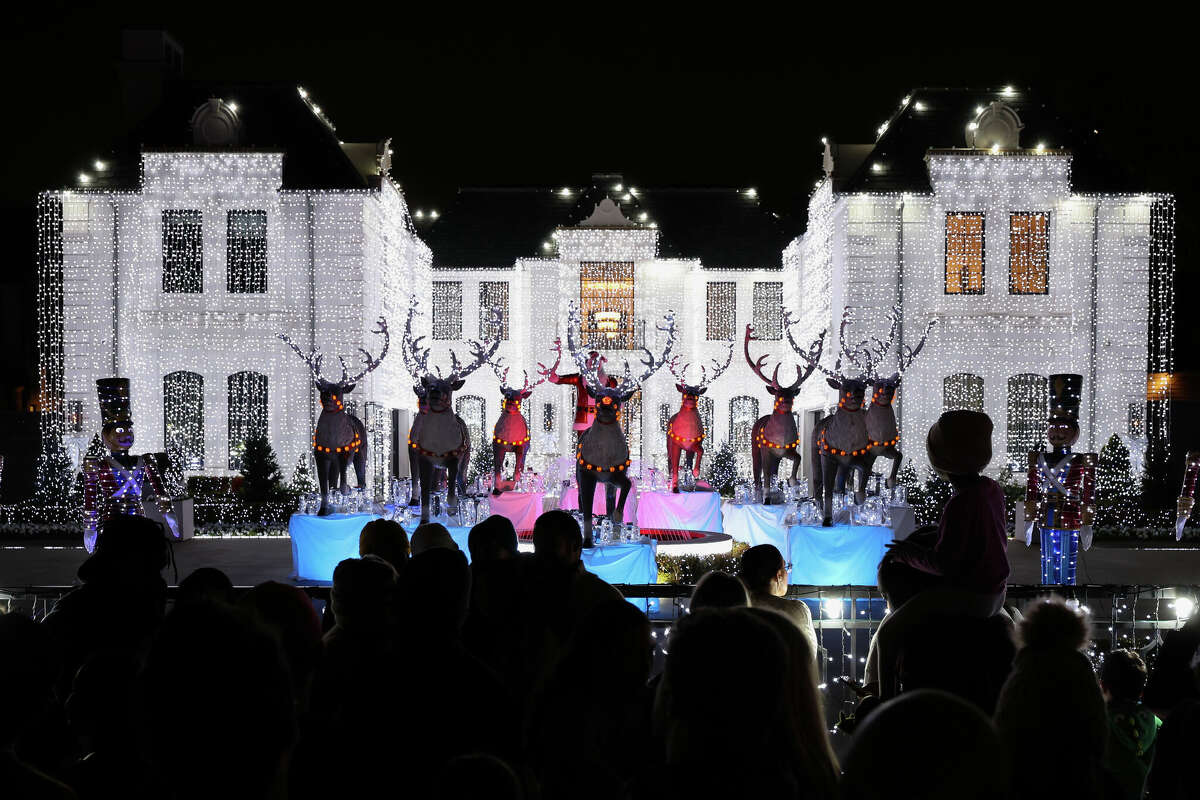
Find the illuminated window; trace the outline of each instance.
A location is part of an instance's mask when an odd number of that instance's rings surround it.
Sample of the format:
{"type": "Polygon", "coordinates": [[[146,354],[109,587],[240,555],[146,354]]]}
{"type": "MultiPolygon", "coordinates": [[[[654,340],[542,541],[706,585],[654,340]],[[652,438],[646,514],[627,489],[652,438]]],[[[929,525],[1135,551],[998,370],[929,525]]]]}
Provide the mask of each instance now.
{"type": "Polygon", "coordinates": [[[66,416],[67,428],[70,432],[78,433],[83,431],[84,419],[83,400],[67,400],[67,414],[66,416]]]}
{"type": "Polygon", "coordinates": [[[455,411],[465,424],[468,430],[471,444],[471,454],[470,461],[472,473],[478,473],[478,466],[481,462],[480,456],[484,447],[491,447],[490,439],[486,434],[485,399],[476,395],[464,395],[455,399],[455,411]]]}
{"type": "Polygon", "coordinates": [[[1048,378],[1035,374],[1019,374],[1009,378],[1007,384],[1008,393],[1007,412],[1007,455],[1009,460],[1019,464],[1025,464],[1029,453],[1043,449],[1049,406],[1048,378]]]}
{"type": "Polygon", "coordinates": [[[265,293],[267,289],[267,215],[265,211],[246,211],[230,210],[227,217],[227,291],[233,293],[265,293]]]}
{"type": "Polygon", "coordinates": [[[946,294],[984,294],[984,214],[980,212],[948,212],[946,218],[945,251],[945,285],[944,290],[946,294]]]}
{"type": "Polygon", "coordinates": [[[268,437],[268,399],[267,376],[253,371],[243,371],[229,376],[227,380],[228,463],[231,470],[240,470],[247,441],[254,436],[268,437]]]}
{"type": "Polygon", "coordinates": [[[432,334],[434,340],[457,340],[462,338],[462,312],[463,308],[462,283],[454,281],[433,281],[432,303],[432,334]]]}
{"type": "Polygon", "coordinates": [[[202,223],[202,213],[198,210],[163,210],[162,215],[162,260],[163,266],[162,289],[168,293],[199,293],[203,292],[202,223]]]}
{"type": "Polygon", "coordinates": [[[1146,434],[1145,417],[1146,407],[1145,403],[1136,402],[1128,404],[1128,434],[1131,438],[1138,439],[1144,438],[1146,434]]]}
{"type": "Polygon", "coordinates": [[[632,397],[621,405],[621,421],[631,459],[640,460],[642,456],[642,395],[640,389],[634,393],[632,397]]]}
{"type": "Polygon", "coordinates": [[[491,330],[492,308],[499,308],[501,317],[500,330],[500,340],[509,340],[509,284],[505,282],[498,282],[482,281],[479,286],[479,339],[491,339],[495,332],[491,330]]]}
{"type": "Polygon", "coordinates": [[[1009,294],[1046,294],[1048,290],[1048,215],[1041,212],[1022,212],[1010,214],[1009,294]]]}
{"type": "Polygon", "coordinates": [[[708,282],[707,287],[707,327],[706,340],[730,341],[736,339],[736,282],[708,282]]]}
{"type": "Polygon", "coordinates": [[[204,420],[203,377],[197,373],[185,371],[177,371],[165,375],[163,379],[164,447],[171,462],[183,470],[199,470],[204,468],[204,420]]]}
{"type": "Polygon", "coordinates": [[[982,377],[968,373],[959,373],[948,376],[943,379],[943,411],[954,410],[968,410],[983,412],[984,408],[984,381],[982,377]]]}
{"type": "Polygon", "coordinates": [[[584,346],[599,350],[626,350],[641,346],[643,337],[635,316],[635,278],[633,262],[581,262],[580,270],[581,336],[584,346]]]}
{"type": "Polygon", "coordinates": [[[755,282],[753,288],[753,322],[756,338],[763,340],[781,340],[783,335],[782,322],[783,282],[755,282]]]}

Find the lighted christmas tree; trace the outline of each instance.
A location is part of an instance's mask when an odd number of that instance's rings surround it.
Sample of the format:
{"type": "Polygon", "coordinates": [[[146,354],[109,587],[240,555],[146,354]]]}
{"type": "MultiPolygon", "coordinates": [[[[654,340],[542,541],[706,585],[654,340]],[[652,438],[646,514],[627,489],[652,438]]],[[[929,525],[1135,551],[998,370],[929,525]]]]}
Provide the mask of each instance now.
{"type": "Polygon", "coordinates": [[[266,436],[261,433],[252,433],[246,440],[240,473],[243,479],[242,486],[242,493],[246,500],[254,502],[275,499],[282,491],[282,476],[274,453],[266,436]]]}
{"type": "Polygon", "coordinates": [[[707,474],[707,480],[714,490],[723,494],[731,493],[734,480],[737,478],[737,460],[730,443],[726,439],[712,455],[708,461],[707,474]]]}
{"type": "Polygon", "coordinates": [[[317,491],[319,487],[315,477],[312,461],[313,457],[311,451],[306,449],[298,458],[288,487],[289,491],[295,494],[305,494],[317,491]]]}
{"type": "Polygon", "coordinates": [[[1125,527],[1138,525],[1142,515],[1138,506],[1138,485],[1132,473],[1129,450],[1117,435],[1113,434],[1099,453],[1096,472],[1096,512],[1094,520],[1094,527],[1125,527]]]}
{"type": "Polygon", "coordinates": [[[72,492],[74,485],[74,469],[70,459],[61,443],[48,441],[43,443],[43,451],[36,461],[34,503],[42,508],[55,507],[74,507],[72,492]]]}

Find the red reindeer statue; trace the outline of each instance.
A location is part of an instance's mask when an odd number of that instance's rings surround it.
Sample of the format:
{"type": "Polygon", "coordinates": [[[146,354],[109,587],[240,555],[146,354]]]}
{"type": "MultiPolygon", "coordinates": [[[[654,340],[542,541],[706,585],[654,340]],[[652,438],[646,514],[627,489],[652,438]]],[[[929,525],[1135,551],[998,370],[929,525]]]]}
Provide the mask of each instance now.
{"type": "Polygon", "coordinates": [[[712,359],[713,374],[707,375],[705,366],[701,366],[701,379],[699,384],[691,385],[686,382],[686,374],[689,364],[685,363],[682,369],[676,372],[679,356],[674,357],[667,366],[677,381],[676,388],[682,396],[681,409],[669,419],[667,429],[667,461],[670,471],[670,483],[672,492],[678,493],[678,478],[680,453],[687,452],[685,468],[692,470],[693,477],[699,478],[701,460],[704,452],[703,444],[706,434],[698,407],[699,397],[705,393],[709,385],[716,381],[731,364],[733,345],[731,341],[724,365],[717,359],[712,359]]]}
{"type": "Polygon", "coordinates": [[[673,311],[665,315],[666,325],[655,326],[667,337],[661,357],[656,358],[648,348],[642,348],[646,357],[640,360],[644,368],[636,378],[631,375],[630,364],[626,362],[622,377],[616,380],[616,386],[609,386],[599,372],[600,363],[575,346],[574,337],[581,324],[578,308],[572,303],[568,318],[568,348],[577,366],[587,392],[596,399],[596,418],[590,428],[581,435],[576,454],[579,507],[583,513],[585,547],[593,547],[593,527],[592,512],[596,483],[604,483],[606,496],[606,515],[615,525],[623,519],[625,505],[631,484],[626,472],[631,462],[625,437],[619,422],[619,407],[634,395],[643,383],[666,362],[675,343],[675,325],[673,311]]]}
{"type": "Polygon", "coordinates": [[[513,452],[515,456],[514,476],[509,488],[516,483],[522,473],[530,442],[528,426],[521,412],[522,402],[531,396],[534,389],[543,382],[545,377],[530,384],[527,370],[523,372],[523,384],[520,389],[507,385],[508,366],[501,371],[498,364],[492,364],[493,368],[499,380],[502,397],[501,412],[494,428],[492,442],[494,466],[493,495],[502,494],[502,471],[506,453],[513,452]]]}
{"type": "Polygon", "coordinates": [[[344,492],[348,488],[346,472],[348,465],[353,462],[358,487],[366,487],[366,442],[365,427],[361,421],[344,410],[344,398],[365,375],[378,367],[388,352],[390,337],[385,318],[379,317],[375,333],[383,336],[383,346],[377,359],[364,349],[360,348],[364,361],[363,369],[351,377],[344,359],[338,356],[342,374],[339,380],[330,382],[321,375],[322,354],[317,347],[306,355],[285,333],[278,335],[308,366],[320,395],[322,409],[312,438],[317,474],[322,498],[319,515],[330,514],[327,501],[330,488],[344,492]]]}
{"type": "MultiPolygon", "coordinates": [[[[402,347],[412,353],[414,365],[421,367],[420,385],[426,394],[427,408],[420,412],[409,433],[410,451],[415,449],[420,490],[421,522],[429,520],[429,497],[431,493],[434,469],[443,466],[447,472],[447,509],[452,515],[458,512],[458,493],[461,489],[460,469],[465,465],[470,449],[470,436],[465,422],[452,411],[452,393],[463,386],[467,377],[484,364],[489,363],[501,343],[498,334],[488,344],[469,339],[472,361],[462,364],[454,351],[450,350],[451,368],[449,374],[443,376],[439,365],[431,372],[427,369],[428,349],[421,351],[417,340],[411,340],[411,325],[406,325],[402,347]]],[[[499,331],[500,315],[499,309],[493,309],[493,327],[499,331]]]]}
{"type": "Polygon", "coordinates": [[[791,484],[795,484],[801,461],[801,452],[798,448],[800,437],[792,411],[793,401],[803,383],[811,374],[823,348],[824,332],[813,342],[806,357],[809,363],[807,370],[801,365],[796,365],[797,379],[786,387],[777,382],[781,364],[777,364],[770,379],[766,378],[762,368],[768,357],[766,353],[755,361],[750,354],[749,345],[753,337],[753,326],[748,323],[744,340],[744,350],[746,361],[756,375],[767,384],[767,392],[774,397],[773,412],[756,420],[752,430],[752,463],[755,486],[762,490],[764,503],[772,503],[776,498],[771,495],[781,461],[785,458],[792,460],[791,484]]]}

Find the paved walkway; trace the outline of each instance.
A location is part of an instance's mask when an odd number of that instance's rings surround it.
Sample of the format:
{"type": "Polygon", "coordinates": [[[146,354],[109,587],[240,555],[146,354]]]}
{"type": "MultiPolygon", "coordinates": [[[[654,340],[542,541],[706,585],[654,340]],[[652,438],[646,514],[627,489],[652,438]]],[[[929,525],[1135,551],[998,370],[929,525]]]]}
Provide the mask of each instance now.
{"type": "MultiPolygon", "coordinates": [[[[1119,584],[1200,585],[1200,548],[1163,546],[1157,547],[1144,546],[1132,547],[1098,545],[1080,556],[1079,583],[1119,584]]],[[[289,581],[291,574],[290,540],[285,537],[245,537],[226,539],[198,539],[176,545],[175,552],[180,578],[202,565],[222,569],[236,585],[252,585],[266,580],[289,581]]],[[[76,570],[86,555],[81,546],[73,544],[22,546],[9,543],[0,547],[0,587],[14,588],[72,584],[76,570]]],[[[1036,584],[1039,578],[1038,551],[1019,542],[1010,543],[1009,556],[1012,569],[1010,582],[1016,584],[1036,584]]]]}

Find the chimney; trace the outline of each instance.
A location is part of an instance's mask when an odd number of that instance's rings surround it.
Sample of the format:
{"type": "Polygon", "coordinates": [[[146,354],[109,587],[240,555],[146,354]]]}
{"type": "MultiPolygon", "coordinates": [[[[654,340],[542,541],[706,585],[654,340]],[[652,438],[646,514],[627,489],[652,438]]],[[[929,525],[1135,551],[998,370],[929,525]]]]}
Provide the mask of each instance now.
{"type": "Polygon", "coordinates": [[[120,72],[122,87],[123,121],[126,130],[133,129],[145,119],[163,100],[166,85],[172,80],[181,76],[183,68],[183,48],[163,29],[126,29],[121,32],[121,57],[120,72]]]}

